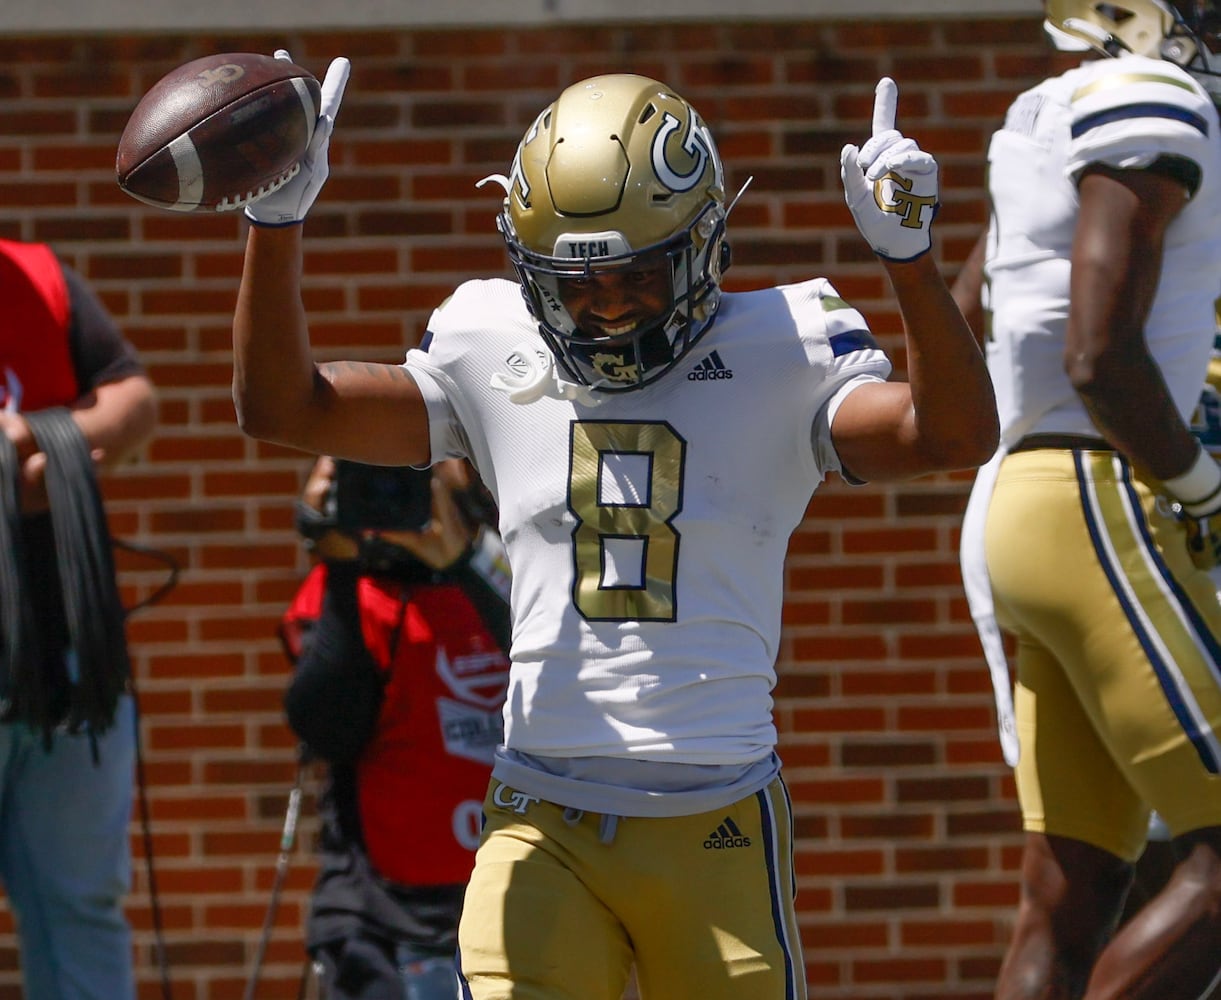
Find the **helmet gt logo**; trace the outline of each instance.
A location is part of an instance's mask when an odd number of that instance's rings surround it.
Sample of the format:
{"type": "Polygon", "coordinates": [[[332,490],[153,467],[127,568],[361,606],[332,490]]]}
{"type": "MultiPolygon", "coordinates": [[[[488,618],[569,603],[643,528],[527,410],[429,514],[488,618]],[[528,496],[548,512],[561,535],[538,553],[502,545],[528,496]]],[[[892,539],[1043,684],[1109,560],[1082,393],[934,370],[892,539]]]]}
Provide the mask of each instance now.
{"type": "Polygon", "coordinates": [[[936,203],[936,196],[914,196],[909,194],[914,182],[891,171],[874,182],[873,191],[875,201],[880,211],[902,215],[900,224],[903,228],[922,229],[925,223],[922,217],[922,212],[925,207],[934,207],[936,203]],[[891,202],[885,199],[885,184],[890,181],[891,202]]]}
{"type": "Polygon", "coordinates": [[[540,126],[548,111],[544,109],[536,118],[526,133],[516,150],[512,161],[508,181],[508,190],[511,195],[515,190],[522,205],[530,205],[530,184],[521,164],[522,152],[527,145],[538,137],[540,126]]]}
{"type": "Polygon", "coordinates": [[[665,112],[652,142],[651,151],[652,166],[656,175],[663,184],[673,192],[682,193],[693,189],[702,177],[708,158],[713,157],[719,181],[720,163],[710,151],[713,147],[705,125],[692,112],[689,131],[683,138],[681,148],[693,161],[691,168],[684,173],[670,163],[667,154],[667,140],[681,126],[681,122],[671,113],[665,112]]]}
{"type": "Polygon", "coordinates": [[[627,363],[622,354],[601,353],[594,353],[590,360],[590,364],[602,377],[612,382],[632,382],[638,380],[637,366],[633,363],[627,363]]]}

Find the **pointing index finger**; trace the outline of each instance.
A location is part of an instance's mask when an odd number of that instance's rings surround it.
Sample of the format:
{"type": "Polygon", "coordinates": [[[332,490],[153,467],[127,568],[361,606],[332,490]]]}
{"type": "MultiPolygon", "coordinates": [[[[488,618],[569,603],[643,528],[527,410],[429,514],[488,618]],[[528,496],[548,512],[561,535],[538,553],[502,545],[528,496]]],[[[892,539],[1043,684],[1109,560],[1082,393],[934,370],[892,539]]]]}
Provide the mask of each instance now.
{"type": "Polygon", "coordinates": [[[324,78],[321,89],[320,114],[334,118],[337,113],[350,73],[350,62],[347,58],[339,57],[332,61],[324,78]]]}
{"type": "Polygon", "coordinates": [[[895,128],[897,105],[897,86],[891,77],[883,77],[878,83],[875,89],[875,102],[873,116],[872,135],[876,136],[895,128]]]}

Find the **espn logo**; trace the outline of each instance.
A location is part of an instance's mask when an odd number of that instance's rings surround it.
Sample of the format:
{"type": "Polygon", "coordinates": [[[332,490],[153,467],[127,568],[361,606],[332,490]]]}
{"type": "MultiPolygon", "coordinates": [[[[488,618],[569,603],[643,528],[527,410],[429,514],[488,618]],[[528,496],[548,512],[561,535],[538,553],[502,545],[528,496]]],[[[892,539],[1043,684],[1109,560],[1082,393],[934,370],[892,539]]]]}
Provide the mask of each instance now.
{"type": "Polygon", "coordinates": [[[733,379],[733,371],[725,366],[720,357],[718,352],[714,351],[707,357],[693,370],[688,374],[687,379],[693,381],[700,381],[720,379],[733,379]]]}

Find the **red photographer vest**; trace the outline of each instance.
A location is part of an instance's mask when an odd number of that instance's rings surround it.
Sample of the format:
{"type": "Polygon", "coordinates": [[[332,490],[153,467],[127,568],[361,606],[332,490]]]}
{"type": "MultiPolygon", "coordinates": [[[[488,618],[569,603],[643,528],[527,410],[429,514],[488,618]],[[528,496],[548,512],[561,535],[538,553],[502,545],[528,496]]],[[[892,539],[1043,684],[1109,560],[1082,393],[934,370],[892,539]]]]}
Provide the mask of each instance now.
{"type": "MultiPolygon", "coordinates": [[[[487,789],[493,751],[503,738],[502,710],[510,666],[469,599],[457,584],[404,585],[385,578],[361,577],[357,592],[364,643],[384,674],[384,698],[375,732],[356,764],[358,805],[366,851],[375,869],[386,878],[405,885],[464,883],[469,877],[480,833],[482,804],[487,789]]],[[[325,581],[325,565],[314,567],[285,617],[316,618],[320,612],[325,581]]]]}
{"type": "Polygon", "coordinates": [[[61,265],[48,246],[0,240],[0,337],[0,409],[5,405],[11,392],[20,391],[19,410],[29,412],[72,403],[78,396],[78,385],[72,362],[68,337],[70,314],[68,291],[61,265]]]}

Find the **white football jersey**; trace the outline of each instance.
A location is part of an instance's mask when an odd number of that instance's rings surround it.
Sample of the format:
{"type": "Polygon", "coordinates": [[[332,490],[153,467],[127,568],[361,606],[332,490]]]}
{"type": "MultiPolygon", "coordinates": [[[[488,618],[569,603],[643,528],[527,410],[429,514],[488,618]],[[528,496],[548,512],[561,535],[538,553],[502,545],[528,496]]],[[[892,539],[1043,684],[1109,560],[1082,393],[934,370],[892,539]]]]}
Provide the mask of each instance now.
{"type": "Polygon", "coordinates": [[[820,480],[840,466],[828,430],[835,409],[853,387],[887,378],[891,368],[860,317],[824,279],[755,292],[725,293],[716,322],[677,367],[643,389],[620,393],[583,390],[559,380],[517,283],[500,279],[466,282],[433,314],[425,343],[404,361],[428,401],[432,457],[469,456],[496,499],[512,572],[512,671],[505,711],[505,745],[513,751],[551,757],[622,757],[678,763],[743,765],[769,755],[777,739],[771,712],[783,593],[783,565],[789,540],[820,480]]]}
{"type": "Polygon", "coordinates": [[[1063,358],[1069,303],[1069,272],[1078,205],[1076,179],[1091,163],[1120,168],[1143,168],[1162,155],[1178,156],[1199,166],[1201,185],[1167,230],[1160,284],[1145,330],[1146,342],[1185,421],[1196,406],[1213,339],[1214,302],[1221,288],[1221,151],[1217,111],[1204,90],[1185,73],[1167,61],[1130,57],[1089,61],[1020,95],[1010,106],[1003,127],[993,136],[988,156],[993,211],[987,238],[985,305],[993,316],[987,355],[996,391],[1004,443],[1011,445],[1031,431],[1098,434],[1063,370],[1063,358]]]}

